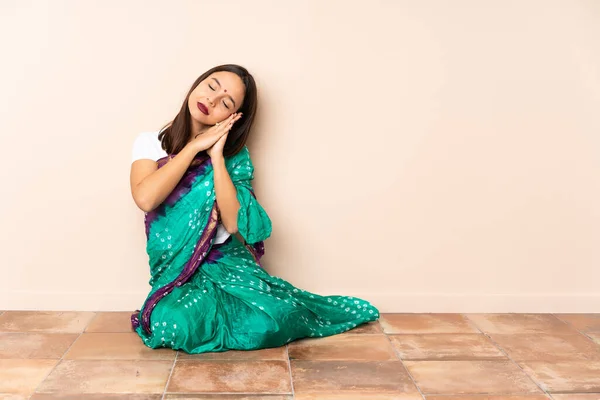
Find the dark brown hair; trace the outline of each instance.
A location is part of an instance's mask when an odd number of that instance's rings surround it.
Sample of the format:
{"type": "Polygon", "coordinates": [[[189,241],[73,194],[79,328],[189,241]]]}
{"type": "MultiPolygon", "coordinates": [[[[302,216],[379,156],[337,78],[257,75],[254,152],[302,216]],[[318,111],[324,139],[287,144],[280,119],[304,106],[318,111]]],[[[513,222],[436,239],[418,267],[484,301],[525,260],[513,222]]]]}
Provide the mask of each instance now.
{"type": "Polygon", "coordinates": [[[185,147],[191,135],[191,117],[188,106],[189,97],[193,90],[204,80],[214,72],[225,71],[234,73],[240,77],[245,86],[245,93],[243,103],[239,110],[243,115],[233,126],[228,135],[223,152],[225,156],[230,156],[238,153],[244,146],[247,140],[256,113],[257,105],[257,88],[253,77],[244,67],[233,64],[225,64],[213,68],[207,71],[197,78],[188,92],[179,112],[174,119],[163,127],[158,137],[162,144],[163,149],[169,154],[177,154],[185,147]]]}

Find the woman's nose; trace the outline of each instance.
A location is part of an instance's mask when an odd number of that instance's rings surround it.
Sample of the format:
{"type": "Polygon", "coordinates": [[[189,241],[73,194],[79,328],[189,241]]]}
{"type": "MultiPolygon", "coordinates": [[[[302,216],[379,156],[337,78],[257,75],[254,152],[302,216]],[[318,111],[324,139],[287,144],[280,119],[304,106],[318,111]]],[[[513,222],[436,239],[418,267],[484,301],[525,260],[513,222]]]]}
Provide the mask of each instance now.
{"type": "Polygon", "coordinates": [[[207,102],[212,106],[214,106],[214,104],[211,98],[207,97],[207,102]]]}

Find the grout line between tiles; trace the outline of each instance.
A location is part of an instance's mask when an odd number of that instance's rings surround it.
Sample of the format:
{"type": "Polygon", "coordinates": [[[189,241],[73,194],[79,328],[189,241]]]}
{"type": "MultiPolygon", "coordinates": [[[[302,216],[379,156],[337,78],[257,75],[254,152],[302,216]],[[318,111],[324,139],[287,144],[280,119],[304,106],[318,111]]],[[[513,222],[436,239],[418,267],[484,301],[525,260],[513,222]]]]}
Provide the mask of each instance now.
{"type": "Polygon", "coordinates": [[[519,363],[512,359],[504,349],[497,343],[485,332],[478,326],[476,322],[469,318],[468,315],[460,314],[467,319],[486,337],[491,341],[491,343],[495,345],[507,358],[509,360],[514,364],[541,390],[546,395],[550,398],[553,399],[548,391],[547,391],[530,376],[519,364],[519,363]]]}
{"type": "Polygon", "coordinates": [[[172,366],[169,376],[165,385],[165,387],[161,400],[165,400],[164,399],[167,393],[168,386],[174,370],[178,358],[179,352],[180,351],[177,351],[172,366]]]}
{"type": "Polygon", "coordinates": [[[417,385],[415,380],[404,363],[404,362],[398,351],[395,347],[387,333],[385,333],[385,336],[392,347],[392,349],[398,358],[401,364],[421,396],[424,400],[426,399],[425,396],[418,385],[417,385]]]}
{"type": "Polygon", "coordinates": [[[567,321],[563,320],[555,314],[552,314],[555,318],[564,324],[572,328],[579,333],[585,337],[589,340],[590,340],[595,344],[596,342],[592,338],[582,331],[578,329],[572,324],[567,321]]]}
{"type": "Polygon", "coordinates": [[[74,340],[72,344],[68,347],[55,365],[38,385],[36,388],[28,398],[29,400],[36,392],[37,394],[38,390],[52,373],[56,368],[57,366],[61,364],[64,359],[64,357],[74,345],[80,338],[83,334],[85,330],[85,328],[84,328],[77,338],[74,340]]]}
{"type": "Polygon", "coordinates": [[[288,344],[285,345],[286,349],[286,355],[288,366],[290,379],[292,395],[292,399],[295,399],[295,395],[293,378],[292,373],[291,361],[289,357],[289,349],[288,344]]]}
{"type": "Polygon", "coordinates": [[[86,332],[89,326],[90,325],[99,317],[100,313],[101,312],[96,312],[95,315],[88,323],[84,328],[83,333],[87,333],[86,332]]]}

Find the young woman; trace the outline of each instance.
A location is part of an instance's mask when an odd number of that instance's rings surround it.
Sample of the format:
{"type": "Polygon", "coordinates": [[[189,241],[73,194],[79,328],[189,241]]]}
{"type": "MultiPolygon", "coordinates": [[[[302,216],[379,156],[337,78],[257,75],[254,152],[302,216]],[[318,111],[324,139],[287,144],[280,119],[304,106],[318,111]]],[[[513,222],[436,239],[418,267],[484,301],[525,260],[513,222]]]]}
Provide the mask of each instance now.
{"type": "Polygon", "coordinates": [[[264,251],[263,241],[271,235],[271,220],[256,199],[252,188],[253,168],[246,142],[255,116],[257,105],[257,92],[254,80],[245,68],[235,65],[222,65],[205,72],[194,82],[174,120],[160,131],[140,134],[134,142],[130,182],[134,201],[145,213],[145,222],[152,288],[141,309],[132,315],[132,325],[145,344],[151,348],[168,347],[190,353],[225,351],[230,349],[250,350],[280,346],[299,338],[328,336],[344,332],[366,322],[378,319],[379,311],[366,300],[345,296],[322,296],[304,291],[277,277],[269,275],[259,263],[264,251]]]}

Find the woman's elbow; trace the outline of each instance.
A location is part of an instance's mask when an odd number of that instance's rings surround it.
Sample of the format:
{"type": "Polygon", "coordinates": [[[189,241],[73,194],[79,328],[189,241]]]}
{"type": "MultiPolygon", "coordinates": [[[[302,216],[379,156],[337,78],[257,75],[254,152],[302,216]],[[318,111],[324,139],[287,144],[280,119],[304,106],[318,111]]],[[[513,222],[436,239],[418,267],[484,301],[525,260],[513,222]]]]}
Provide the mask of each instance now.
{"type": "Polygon", "coordinates": [[[138,208],[147,213],[148,212],[152,211],[155,207],[153,203],[153,202],[148,199],[141,197],[134,197],[134,201],[138,207],[138,208]]]}
{"type": "Polygon", "coordinates": [[[227,232],[232,235],[234,235],[238,233],[238,231],[237,224],[233,225],[225,225],[224,223],[224,227],[227,232]]]}
{"type": "Polygon", "coordinates": [[[154,207],[148,206],[144,206],[139,208],[146,213],[148,213],[154,210],[154,207]]]}

